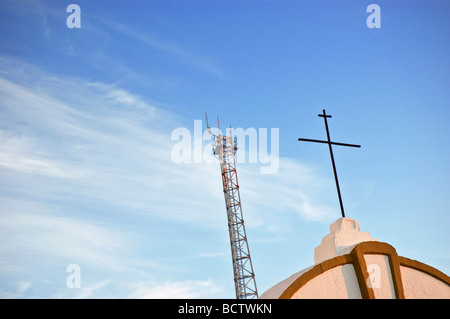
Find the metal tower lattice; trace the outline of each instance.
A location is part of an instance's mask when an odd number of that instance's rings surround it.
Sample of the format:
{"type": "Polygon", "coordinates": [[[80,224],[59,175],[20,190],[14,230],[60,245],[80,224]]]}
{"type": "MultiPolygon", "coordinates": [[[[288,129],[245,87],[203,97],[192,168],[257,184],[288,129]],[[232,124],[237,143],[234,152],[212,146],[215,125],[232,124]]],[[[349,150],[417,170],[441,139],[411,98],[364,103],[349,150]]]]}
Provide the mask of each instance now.
{"type": "Polygon", "coordinates": [[[237,150],[237,137],[232,138],[232,133],[230,128],[230,136],[222,135],[220,129],[220,125],[218,135],[212,133],[206,116],[207,127],[209,132],[213,137],[213,153],[219,159],[226,207],[231,248],[236,296],[237,299],[246,299],[257,298],[258,296],[255,278],[243,218],[236,166],[235,154],[237,150]]]}

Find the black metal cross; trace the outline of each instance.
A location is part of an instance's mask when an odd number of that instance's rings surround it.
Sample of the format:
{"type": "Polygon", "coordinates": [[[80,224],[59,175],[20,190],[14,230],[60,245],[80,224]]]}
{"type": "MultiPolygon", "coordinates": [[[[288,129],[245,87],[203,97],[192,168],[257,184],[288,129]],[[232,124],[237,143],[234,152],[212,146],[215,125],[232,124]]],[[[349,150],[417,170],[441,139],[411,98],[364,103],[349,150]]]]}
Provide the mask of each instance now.
{"type": "Polygon", "coordinates": [[[331,118],[332,116],[331,115],[327,115],[325,109],[324,109],[322,114],[318,114],[319,117],[323,117],[324,119],[325,126],[327,135],[327,141],[319,140],[312,139],[298,138],[299,141],[314,142],[328,144],[334,173],[335,180],[338,194],[342,217],[345,217],[344,209],[340,190],[337,174],[334,158],[332,149],[332,145],[336,145],[361,148],[361,145],[352,144],[335,142],[331,141],[327,122],[327,118],[331,118]]]}

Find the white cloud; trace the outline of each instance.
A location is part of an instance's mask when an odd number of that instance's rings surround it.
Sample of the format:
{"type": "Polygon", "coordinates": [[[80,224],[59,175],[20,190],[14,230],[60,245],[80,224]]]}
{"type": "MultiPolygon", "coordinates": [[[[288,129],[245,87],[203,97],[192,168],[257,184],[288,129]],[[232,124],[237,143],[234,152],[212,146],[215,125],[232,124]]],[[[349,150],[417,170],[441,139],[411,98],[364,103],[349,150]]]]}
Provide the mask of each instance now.
{"type": "Polygon", "coordinates": [[[20,298],[24,295],[23,294],[27,292],[30,287],[31,287],[32,283],[31,281],[19,281],[15,282],[11,285],[10,289],[4,286],[0,288],[0,297],[2,298],[6,298],[10,299],[15,298],[20,298]]]}
{"type": "MultiPolygon", "coordinates": [[[[122,218],[138,218],[138,223],[157,223],[161,219],[173,221],[181,228],[198,227],[211,230],[224,229],[225,211],[218,163],[174,164],[170,156],[174,142],[170,140],[170,131],[179,126],[175,115],[149,104],[143,97],[112,84],[96,83],[49,75],[35,67],[24,64],[14,72],[20,61],[11,61],[12,67],[8,67],[8,58],[0,57],[4,78],[0,78],[0,115],[4,120],[0,125],[0,176],[4,190],[0,199],[1,242],[0,253],[6,261],[1,264],[4,274],[24,274],[36,260],[44,265],[65,262],[82,263],[97,269],[108,268],[107,273],[99,279],[91,281],[78,296],[93,297],[101,295],[105,289],[114,284],[111,276],[132,269],[135,277],[127,279],[130,285],[136,284],[133,297],[146,297],[201,298],[219,293],[211,281],[155,281],[153,272],[166,272],[175,267],[165,267],[152,259],[149,255],[137,255],[135,251],[144,245],[175,245],[194,238],[172,238],[165,244],[158,235],[130,232],[130,225],[121,225],[122,218]],[[138,275],[146,279],[138,285],[138,275]]],[[[317,178],[311,171],[294,160],[281,157],[279,173],[271,175],[260,175],[258,165],[239,165],[239,176],[246,226],[258,229],[263,234],[286,231],[286,219],[324,220],[331,216],[330,210],[312,199],[317,178]]],[[[32,282],[22,293],[27,293],[37,282],[20,278],[19,282],[32,282]]]]}
{"type": "MultiPolygon", "coordinates": [[[[109,202],[139,213],[145,212],[185,221],[202,222],[211,225],[211,209],[222,209],[222,195],[219,169],[217,163],[205,164],[174,164],[171,159],[171,148],[174,144],[167,132],[176,127],[173,122],[163,122],[175,118],[167,112],[159,110],[146,102],[140,97],[116,86],[99,83],[74,83],[70,80],[44,76],[46,86],[33,89],[0,78],[0,100],[3,106],[0,110],[4,117],[11,118],[10,129],[0,127],[0,166],[19,172],[73,180],[54,182],[53,190],[60,182],[76,196],[109,202]],[[65,99],[54,97],[61,86],[66,86],[65,99]],[[24,118],[19,114],[28,114],[24,118]]],[[[245,206],[262,207],[266,210],[292,212],[308,220],[319,220],[330,217],[329,209],[312,202],[302,189],[310,188],[317,178],[295,160],[281,157],[279,173],[267,176],[261,175],[256,165],[242,165],[239,169],[240,182],[249,181],[242,189],[245,206]]]]}
{"type": "Polygon", "coordinates": [[[60,162],[47,158],[43,152],[31,137],[23,136],[8,136],[7,132],[0,131],[0,166],[8,169],[26,173],[59,178],[68,178],[73,176],[67,166],[60,162]]]}
{"type": "Polygon", "coordinates": [[[18,285],[18,295],[20,296],[24,294],[30,287],[31,286],[31,282],[19,282],[18,285]]]}
{"type": "Polygon", "coordinates": [[[258,170],[253,170],[252,168],[244,167],[239,172],[239,178],[241,186],[241,194],[244,207],[251,209],[251,214],[258,215],[257,219],[262,224],[269,224],[273,227],[273,218],[268,217],[271,215],[277,215],[283,213],[287,219],[289,214],[297,216],[305,220],[314,221],[329,220],[333,218],[334,212],[330,207],[318,202],[314,199],[320,197],[319,194],[327,183],[313,173],[311,169],[289,158],[280,158],[280,167],[277,174],[269,175],[261,175],[258,170]]]}
{"type": "MultiPolygon", "coordinates": [[[[59,216],[56,211],[50,211],[53,207],[36,203],[7,200],[1,198],[2,212],[0,216],[1,242],[3,243],[0,249],[3,256],[11,261],[29,259],[28,261],[39,261],[45,263],[45,258],[72,260],[76,263],[98,266],[119,267],[124,264],[121,259],[126,253],[126,249],[130,245],[125,242],[123,234],[101,226],[93,225],[92,221],[80,221],[75,218],[59,216]]],[[[0,266],[9,266],[4,264],[0,266]]]]}
{"type": "Polygon", "coordinates": [[[97,295],[98,291],[105,287],[112,282],[110,281],[112,280],[104,280],[104,281],[90,285],[86,287],[84,286],[80,289],[79,289],[75,292],[78,292],[74,298],[75,299],[79,299],[96,298],[96,293],[97,295]]]}
{"type": "Polygon", "coordinates": [[[134,291],[129,295],[130,298],[137,299],[187,299],[210,298],[217,298],[222,291],[221,288],[216,286],[211,280],[203,281],[191,281],[167,282],[160,283],[150,282],[141,282],[129,288],[134,291]]]}

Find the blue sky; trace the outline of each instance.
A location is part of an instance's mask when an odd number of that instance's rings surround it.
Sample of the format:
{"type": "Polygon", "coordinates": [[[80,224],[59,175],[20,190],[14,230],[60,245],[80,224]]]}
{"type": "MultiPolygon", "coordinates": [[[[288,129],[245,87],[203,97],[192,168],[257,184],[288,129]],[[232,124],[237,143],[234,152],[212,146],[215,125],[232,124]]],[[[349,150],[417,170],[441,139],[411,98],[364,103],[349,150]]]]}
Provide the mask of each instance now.
{"type": "Polygon", "coordinates": [[[323,121],[316,116],[325,108],[333,117],[329,122],[332,140],[363,145],[361,149],[334,147],[334,152],[347,216],[358,220],[362,230],[370,232],[373,238],[392,244],[401,256],[416,259],[449,273],[450,142],[449,43],[450,36],[449,5],[448,1],[190,1],[160,0],[144,1],[32,1],[4,0],[0,5],[0,279],[0,298],[235,298],[225,209],[218,163],[174,163],[170,153],[176,143],[170,136],[175,129],[185,128],[194,134],[194,120],[203,120],[205,110],[213,119],[219,114],[222,125],[237,128],[279,128],[279,170],[273,174],[261,174],[262,162],[237,164],[242,203],[259,294],[285,278],[313,264],[313,251],[340,213],[327,146],[297,142],[298,137],[325,139],[323,121]],[[68,29],[66,7],[73,2],[81,7],[81,29],[68,29]],[[373,2],[381,7],[381,29],[368,29],[366,7],[373,2]],[[66,268],[70,263],[81,266],[81,288],[68,289],[66,268]]]}

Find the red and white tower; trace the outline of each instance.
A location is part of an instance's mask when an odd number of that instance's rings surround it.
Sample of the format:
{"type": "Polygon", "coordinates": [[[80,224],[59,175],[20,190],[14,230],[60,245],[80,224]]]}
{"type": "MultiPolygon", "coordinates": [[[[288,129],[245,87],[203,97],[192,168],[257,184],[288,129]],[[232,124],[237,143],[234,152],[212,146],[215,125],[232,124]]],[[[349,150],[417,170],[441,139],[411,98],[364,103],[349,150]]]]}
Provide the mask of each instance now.
{"type": "Polygon", "coordinates": [[[236,167],[235,155],[237,150],[237,137],[233,137],[230,128],[230,136],[222,135],[218,122],[219,134],[212,133],[206,117],[208,131],[213,137],[213,153],[219,159],[226,207],[231,248],[236,296],[237,299],[249,299],[258,297],[254,271],[253,270],[244,223],[236,167]]]}

